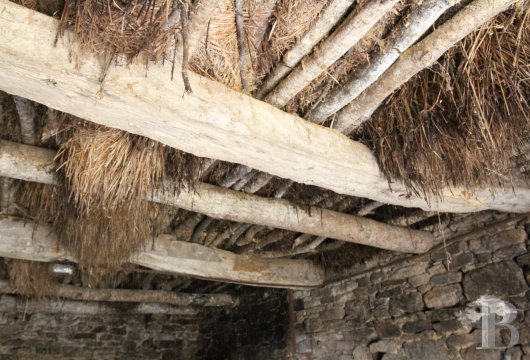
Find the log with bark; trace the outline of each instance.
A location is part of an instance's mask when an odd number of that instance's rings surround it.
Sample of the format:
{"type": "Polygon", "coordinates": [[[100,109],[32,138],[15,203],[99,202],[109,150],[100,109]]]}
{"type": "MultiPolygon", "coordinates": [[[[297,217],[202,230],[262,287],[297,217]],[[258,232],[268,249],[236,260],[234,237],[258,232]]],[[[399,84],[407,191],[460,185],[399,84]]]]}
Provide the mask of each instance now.
{"type": "Polygon", "coordinates": [[[348,78],[347,82],[334,90],[328,95],[326,100],[306,115],[305,118],[316,123],[322,123],[329,117],[352,101],[383,74],[399,57],[401,53],[405,51],[417,41],[434,23],[445,11],[460,0],[426,0],[414,6],[406,17],[401,19],[394,32],[384,43],[378,53],[371,57],[370,62],[353,72],[348,78]]]}
{"type": "Polygon", "coordinates": [[[365,2],[357,7],[337,29],[324,42],[319,48],[314,50],[312,54],[304,60],[264,98],[265,101],[278,107],[283,107],[297,94],[301,91],[328,68],[338,60],[351,48],[356,45],[381,18],[387,14],[397,2],[397,0],[378,0],[365,2]]]}
{"type": "Polygon", "coordinates": [[[332,29],[356,0],[332,0],[326,7],[326,9],[319,16],[315,23],[294,46],[283,55],[281,62],[276,65],[272,71],[267,77],[255,95],[257,98],[262,99],[303,59],[306,55],[310,53],[313,49],[332,29]]]}
{"type": "Polygon", "coordinates": [[[387,97],[416,74],[436,62],[443,54],[473,31],[492,18],[507,9],[518,0],[475,0],[461,10],[421,41],[403,53],[395,63],[376,81],[350,104],[337,113],[334,128],[344,133],[349,133],[359,127],[362,123],[370,118],[373,113],[387,97]]]}
{"type": "MultiPolygon", "coordinates": [[[[395,227],[364,218],[315,207],[308,209],[302,209],[286,200],[265,198],[203,183],[197,181],[191,187],[187,185],[177,194],[173,191],[174,185],[169,184],[167,189],[154,190],[149,196],[149,200],[159,203],[205,214],[211,217],[240,222],[257,224],[316,235],[398,251],[420,253],[428,250],[432,245],[432,235],[427,232],[411,231],[405,228],[395,227]]],[[[0,141],[0,176],[12,177],[24,180],[53,184],[57,182],[53,168],[54,151],[4,141],[0,141]]]]}

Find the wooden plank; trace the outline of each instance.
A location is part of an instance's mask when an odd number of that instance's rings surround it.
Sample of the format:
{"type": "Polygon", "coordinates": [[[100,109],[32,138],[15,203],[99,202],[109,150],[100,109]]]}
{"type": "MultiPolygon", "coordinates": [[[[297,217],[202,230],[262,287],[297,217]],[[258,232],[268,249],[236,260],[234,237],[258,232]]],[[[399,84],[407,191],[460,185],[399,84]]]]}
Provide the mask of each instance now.
{"type": "Polygon", "coordinates": [[[5,0],[0,1],[0,89],[100,124],[138,134],[196,155],[243,164],[268,173],[302,183],[320,186],[340,193],[371,199],[385,203],[442,212],[468,212],[490,209],[521,212],[530,210],[530,191],[529,186],[512,188],[478,189],[474,195],[458,188],[442,190],[443,202],[433,198],[429,203],[423,197],[408,193],[403,185],[394,183],[391,190],[372,153],[367,147],[350,139],[336,131],[313,124],[194,74],[189,74],[194,94],[185,94],[184,87],[180,79],[170,82],[170,64],[151,64],[146,78],[144,63],[136,63],[126,67],[113,67],[109,69],[103,89],[99,82],[101,64],[92,56],[84,54],[81,65],[71,60],[71,47],[60,42],[54,46],[58,21],[5,0]]]}
{"type": "MultiPolygon", "coordinates": [[[[60,298],[79,301],[100,302],[114,302],[160,304],[165,304],[179,306],[204,306],[208,307],[229,306],[235,306],[239,303],[236,298],[228,294],[205,294],[179,293],[167,291],[151,290],[115,289],[89,288],[67,285],[60,285],[58,283],[54,289],[54,295],[60,298]]],[[[10,285],[8,281],[0,280],[0,293],[11,294],[16,294],[16,290],[10,285]]]]}
{"type": "MultiPolygon", "coordinates": [[[[285,200],[273,198],[266,198],[196,181],[191,188],[186,185],[177,195],[173,190],[175,186],[169,185],[167,190],[161,189],[150,195],[148,200],[208,215],[210,217],[245,223],[256,224],[356,243],[402,252],[422,253],[430,249],[433,244],[432,234],[389,225],[365,218],[312,206],[308,209],[303,209],[285,200]]],[[[0,140],[0,176],[4,176],[45,183],[55,183],[55,175],[48,164],[53,164],[54,152],[43,148],[39,154],[35,147],[0,140]],[[16,168],[22,168],[23,172],[16,168]]]]}
{"type": "MultiPolygon", "coordinates": [[[[240,255],[217,249],[180,241],[175,241],[173,236],[159,236],[154,242],[154,246],[142,251],[131,259],[131,263],[147,267],[155,270],[209,280],[228,282],[257,286],[263,286],[283,288],[309,288],[322,285],[324,278],[324,270],[320,267],[307,260],[261,259],[252,256],[240,255]]],[[[44,226],[36,226],[32,223],[10,217],[1,217],[0,222],[0,257],[12,258],[32,261],[51,262],[68,260],[73,262],[77,260],[59,246],[56,237],[51,228],[44,226]]]]}

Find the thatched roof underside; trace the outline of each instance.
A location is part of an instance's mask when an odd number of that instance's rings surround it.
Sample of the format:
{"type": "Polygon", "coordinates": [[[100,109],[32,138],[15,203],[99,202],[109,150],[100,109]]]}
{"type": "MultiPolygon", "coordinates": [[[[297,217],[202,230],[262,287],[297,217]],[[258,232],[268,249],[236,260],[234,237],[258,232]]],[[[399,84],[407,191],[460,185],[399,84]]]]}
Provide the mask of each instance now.
{"type": "MultiPolygon", "coordinates": [[[[197,292],[227,291],[235,286],[158,273],[123,263],[158,234],[172,234],[176,239],[263,257],[309,258],[329,268],[350,266],[366,260],[383,250],[271,228],[234,223],[171,207],[151,204],[144,200],[147,194],[168,178],[182,184],[197,180],[242,191],[250,191],[260,172],[252,169],[244,171],[236,164],[199,158],[128,133],[95,125],[69,115],[58,113],[39,104],[33,104],[36,114],[34,126],[35,145],[55,149],[62,186],[56,187],[2,179],[2,211],[54,226],[64,246],[79,255],[81,273],[61,280],[65,283],[131,288],[197,292]]],[[[441,58],[436,65],[421,72],[392,95],[363,127],[350,136],[371,146],[387,177],[404,181],[412,191],[433,198],[440,187],[458,185],[470,189],[497,183],[516,173],[518,178],[530,179],[530,148],[526,146],[530,133],[530,13],[527,6],[506,12],[467,37],[441,58]]],[[[160,26],[179,1],[154,0],[144,9],[142,0],[122,3],[128,13],[125,17],[116,3],[103,0],[72,2],[22,0],[23,5],[62,19],[63,29],[74,29],[83,51],[97,51],[108,60],[105,66],[115,66],[140,57],[147,61],[172,61],[177,31],[161,31],[160,26]],[[114,21],[109,21],[108,7],[114,21]]],[[[327,0],[243,1],[248,91],[255,92],[282,57],[311,27],[328,4],[327,0]]],[[[411,0],[402,0],[367,33],[361,41],[287,103],[284,110],[303,116],[344,84],[352,73],[368,64],[416,2],[411,0]]],[[[243,91],[235,10],[233,0],[221,0],[207,25],[206,34],[190,58],[189,69],[239,91],[243,91]]],[[[311,205],[356,215],[373,202],[302,184],[291,184],[287,179],[273,178],[254,194],[266,197],[277,197],[279,193],[302,208],[311,205]]],[[[448,224],[452,214],[435,214],[383,204],[364,216],[383,222],[432,231],[448,224]]],[[[9,276],[22,294],[50,294],[50,288],[32,289],[31,274],[46,271],[21,262],[5,260],[1,266],[0,276],[9,276]]],[[[19,113],[12,96],[0,92],[0,138],[23,143],[19,113]]],[[[437,21],[442,24],[458,8],[453,8],[437,21]]],[[[333,126],[332,117],[323,126],[333,126]]],[[[46,278],[34,282],[46,284],[46,278]]],[[[179,67],[174,76],[181,76],[179,67]]]]}

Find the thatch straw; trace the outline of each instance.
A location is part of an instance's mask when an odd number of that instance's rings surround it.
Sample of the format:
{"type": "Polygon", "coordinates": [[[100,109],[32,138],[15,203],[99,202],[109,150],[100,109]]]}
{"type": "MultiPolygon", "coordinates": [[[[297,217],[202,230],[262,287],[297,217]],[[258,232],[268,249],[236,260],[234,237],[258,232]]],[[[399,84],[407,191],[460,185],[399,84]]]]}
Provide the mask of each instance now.
{"type": "Polygon", "coordinates": [[[102,77],[103,78],[106,70],[112,61],[121,60],[129,62],[141,54],[148,60],[154,60],[163,59],[170,49],[174,46],[175,39],[174,32],[161,30],[162,26],[166,23],[172,11],[178,4],[178,0],[137,0],[127,1],[95,0],[66,0],[61,20],[60,34],[66,29],[71,29],[82,48],[102,56],[106,63],[102,77]]]}
{"type": "Polygon", "coordinates": [[[0,92],[0,138],[11,141],[18,142],[22,141],[20,125],[18,118],[15,105],[12,97],[3,92],[0,92]]]}
{"type": "Polygon", "coordinates": [[[183,183],[195,180],[200,163],[198,159],[145,138],[117,130],[91,124],[69,117],[58,137],[60,145],[57,158],[59,178],[63,184],[55,187],[23,183],[19,186],[18,202],[26,212],[26,216],[40,223],[52,223],[59,237],[59,242],[78,258],[84,282],[93,285],[106,283],[120,268],[127,261],[169,224],[167,208],[146,201],[148,195],[167,180],[174,184],[174,191],[179,191],[183,183]],[[168,223],[160,225],[161,218],[168,223]]]}
{"type": "Polygon", "coordinates": [[[462,41],[460,45],[445,55],[433,69],[423,71],[394,94],[366,126],[366,141],[374,150],[382,168],[390,178],[404,181],[413,192],[427,194],[439,194],[439,190],[446,186],[458,185],[470,189],[504,180],[505,184],[511,179],[504,175],[513,168],[512,156],[517,153],[520,146],[528,141],[530,133],[530,42],[530,4],[526,3],[525,8],[502,14],[462,41]]]}
{"type": "Polygon", "coordinates": [[[56,283],[49,271],[48,264],[44,263],[22,260],[11,260],[9,267],[9,276],[11,285],[17,293],[24,297],[41,299],[54,296],[56,283]]]}
{"type": "MultiPolygon", "coordinates": [[[[250,91],[256,88],[275,62],[279,60],[284,52],[293,45],[298,38],[305,33],[326,4],[328,0],[295,1],[289,0],[278,0],[276,8],[272,27],[263,39],[263,27],[267,24],[270,6],[263,1],[257,2],[246,0],[243,4],[245,39],[248,45],[250,58],[247,69],[247,76],[250,91]]],[[[195,53],[191,66],[194,71],[237,90],[242,90],[239,62],[238,41],[236,32],[235,13],[233,0],[222,0],[212,16],[207,35],[203,40],[201,45],[195,53]]]]}

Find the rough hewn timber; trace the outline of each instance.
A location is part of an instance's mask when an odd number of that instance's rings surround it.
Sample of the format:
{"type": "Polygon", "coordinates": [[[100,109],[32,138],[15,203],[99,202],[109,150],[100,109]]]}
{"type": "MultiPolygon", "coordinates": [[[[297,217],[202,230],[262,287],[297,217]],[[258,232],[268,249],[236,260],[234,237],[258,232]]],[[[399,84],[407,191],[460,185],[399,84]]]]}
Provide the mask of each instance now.
{"type": "MultiPolygon", "coordinates": [[[[148,290],[113,289],[93,288],[89,288],[66,285],[57,285],[53,293],[60,298],[79,301],[100,302],[119,302],[134,303],[165,304],[179,306],[204,306],[208,307],[227,306],[234,306],[238,304],[237,299],[228,294],[203,294],[177,293],[168,291],[148,290]]],[[[0,293],[16,294],[16,290],[10,285],[8,281],[0,280],[0,293]]]]}
{"type": "Polygon", "coordinates": [[[113,67],[109,69],[103,89],[99,82],[101,64],[89,55],[83,56],[81,65],[71,62],[70,47],[60,42],[54,46],[58,21],[5,0],[0,1],[0,89],[91,121],[144,136],[195,155],[243,164],[268,173],[302,183],[320,186],[344,194],[367,198],[385,203],[442,212],[470,212],[488,209],[521,212],[530,210],[530,190],[526,187],[511,187],[492,189],[479,189],[471,195],[459,188],[442,190],[443,202],[432,199],[428,203],[423,197],[408,193],[402,184],[393,183],[391,190],[370,149],[333,130],[313,124],[194,74],[189,74],[194,94],[184,95],[184,85],[178,80],[170,81],[171,64],[151,64],[146,78],[144,63],[136,63],[126,67],[113,67]]]}
{"type": "MultiPolygon", "coordinates": [[[[185,187],[176,195],[170,185],[167,191],[161,189],[151,194],[149,200],[205,214],[211,217],[246,223],[251,223],[300,232],[402,252],[423,253],[432,247],[433,238],[430,233],[421,231],[412,231],[405,228],[391,226],[364,218],[316,207],[304,210],[286,200],[262,197],[204,183],[196,182],[191,188],[185,187]]],[[[12,177],[32,181],[47,183],[55,183],[55,177],[51,167],[38,168],[44,164],[53,164],[54,152],[43,148],[40,153],[35,152],[37,148],[22,144],[0,141],[0,176],[12,177]],[[13,172],[22,164],[24,173],[13,172]],[[33,160],[37,166],[28,166],[33,160]]]]}
{"type": "MultiPolygon", "coordinates": [[[[132,263],[159,271],[216,281],[222,281],[257,286],[265,286],[283,288],[309,288],[321,285],[324,280],[324,272],[322,268],[307,260],[271,260],[242,255],[237,255],[230,252],[181,241],[175,241],[173,236],[167,235],[156,238],[153,244],[129,260],[132,263]]],[[[45,226],[36,226],[32,223],[19,219],[4,216],[0,221],[0,256],[10,258],[44,262],[49,262],[69,260],[77,261],[63,249],[57,246],[58,242],[52,230],[45,226]]]]}

